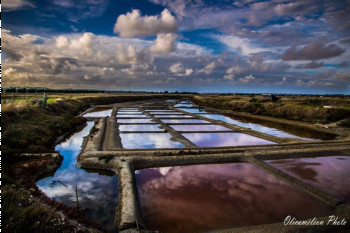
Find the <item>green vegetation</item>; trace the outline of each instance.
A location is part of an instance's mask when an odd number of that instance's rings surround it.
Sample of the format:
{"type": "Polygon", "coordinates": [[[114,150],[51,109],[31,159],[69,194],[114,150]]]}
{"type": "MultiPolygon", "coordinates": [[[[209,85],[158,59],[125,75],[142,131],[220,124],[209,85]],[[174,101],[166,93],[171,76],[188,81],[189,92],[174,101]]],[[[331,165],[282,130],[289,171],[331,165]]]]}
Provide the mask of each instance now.
{"type": "MultiPolygon", "coordinates": [[[[135,101],[153,99],[170,99],[179,98],[181,95],[160,95],[140,94],[136,95],[120,94],[106,94],[102,93],[86,94],[70,94],[52,93],[48,94],[48,99],[46,107],[42,107],[39,100],[42,100],[43,95],[31,94],[17,94],[7,93],[2,95],[3,145],[2,195],[4,203],[2,209],[4,214],[3,225],[4,232],[87,232],[77,226],[72,226],[69,220],[57,211],[58,205],[47,198],[45,202],[51,205],[43,204],[42,198],[39,193],[32,188],[34,183],[32,176],[35,172],[44,171],[46,166],[43,159],[36,159],[20,156],[16,156],[20,153],[37,152],[52,152],[57,138],[85,124],[85,118],[75,116],[94,105],[103,104],[109,104],[127,101],[135,101]],[[25,161],[31,164],[30,168],[31,174],[16,173],[12,172],[20,170],[18,164],[25,161]]],[[[72,215],[72,211],[68,209],[65,213],[72,215]]],[[[58,209],[65,210],[66,207],[62,206],[58,209]]],[[[104,158],[107,160],[111,158],[104,158]]]]}
{"type": "Polygon", "coordinates": [[[255,96],[233,96],[211,95],[196,95],[191,99],[198,105],[218,108],[240,112],[245,112],[253,114],[284,118],[285,119],[302,121],[314,123],[318,122],[323,123],[329,123],[338,121],[350,117],[350,97],[321,97],[299,96],[278,96],[278,100],[272,102],[269,96],[263,96],[259,95],[255,96]]]}

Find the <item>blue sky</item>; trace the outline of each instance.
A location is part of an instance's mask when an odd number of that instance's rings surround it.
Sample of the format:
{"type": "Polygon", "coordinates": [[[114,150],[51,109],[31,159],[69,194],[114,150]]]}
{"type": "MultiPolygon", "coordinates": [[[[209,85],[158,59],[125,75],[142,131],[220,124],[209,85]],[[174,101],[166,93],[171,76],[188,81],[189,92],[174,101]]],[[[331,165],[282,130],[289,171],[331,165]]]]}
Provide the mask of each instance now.
{"type": "Polygon", "coordinates": [[[263,92],[325,94],[350,94],[350,1],[314,0],[293,1],[277,0],[268,1],[240,0],[203,1],[197,0],[161,0],[137,1],[117,0],[2,0],[3,86],[43,86],[53,88],[85,88],[123,90],[225,92],[263,92]]]}

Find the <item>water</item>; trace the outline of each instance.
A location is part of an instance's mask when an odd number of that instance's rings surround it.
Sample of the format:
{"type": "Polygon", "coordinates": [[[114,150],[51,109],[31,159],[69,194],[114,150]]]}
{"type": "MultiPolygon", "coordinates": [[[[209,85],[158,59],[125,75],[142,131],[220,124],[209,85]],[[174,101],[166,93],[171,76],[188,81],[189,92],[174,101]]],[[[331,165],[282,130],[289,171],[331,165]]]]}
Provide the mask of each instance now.
{"type": "Polygon", "coordinates": [[[154,123],[150,118],[148,119],[117,119],[117,123],[154,123]]]}
{"type": "Polygon", "coordinates": [[[266,162],[275,167],[279,169],[296,178],[297,178],[310,185],[320,189],[345,201],[350,202],[350,184],[349,180],[350,174],[350,156],[328,156],[326,157],[303,158],[293,159],[270,160],[266,162]]]}
{"type": "Polygon", "coordinates": [[[118,180],[116,175],[100,171],[100,175],[97,171],[86,171],[75,166],[77,156],[80,152],[83,141],[83,137],[87,136],[94,124],[93,122],[88,122],[88,125],[82,130],[74,134],[65,141],[56,146],[55,150],[59,152],[64,158],[62,163],[53,176],[47,177],[35,182],[39,189],[52,199],[71,207],[76,207],[75,185],[78,189],[80,211],[82,210],[87,216],[91,220],[99,224],[113,233],[115,228],[113,224],[116,209],[118,201],[118,180]],[[63,183],[57,182],[52,185],[52,179],[56,180],[63,174],[60,180],[63,183]]]}
{"type": "Polygon", "coordinates": [[[191,113],[200,114],[207,113],[204,109],[194,108],[179,108],[179,110],[181,110],[191,113]]]}
{"type": "Polygon", "coordinates": [[[178,114],[176,115],[154,115],[154,117],[159,118],[194,118],[191,116],[182,114],[178,114]]]}
{"type": "Polygon", "coordinates": [[[117,117],[120,118],[148,118],[148,116],[140,114],[127,114],[123,115],[125,114],[122,115],[118,114],[117,117]]]}
{"type": "Polygon", "coordinates": [[[146,111],[151,112],[174,112],[174,110],[164,109],[146,109],[146,111]]]}
{"type": "Polygon", "coordinates": [[[311,218],[317,216],[327,216],[331,213],[329,207],[303,191],[250,164],[244,163],[234,163],[232,164],[220,164],[166,167],[145,169],[136,171],[136,180],[142,215],[145,221],[146,229],[164,232],[197,232],[241,226],[281,222],[290,214],[298,219],[311,218]]]}
{"type": "Polygon", "coordinates": [[[139,109],[137,108],[118,108],[118,111],[139,111],[139,109]]]}
{"type": "Polygon", "coordinates": [[[95,109],[91,112],[84,114],[83,117],[105,117],[110,116],[112,112],[112,108],[97,108],[95,109]]]}
{"type": "Polygon", "coordinates": [[[193,104],[189,103],[184,103],[182,104],[181,103],[174,105],[175,108],[186,107],[195,107],[193,104]]]}
{"type": "Polygon", "coordinates": [[[124,114],[126,115],[129,114],[135,115],[144,114],[142,112],[136,111],[118,111],[117,114],[125,115],[124,114]]]}
{"type": "Polygon", "coordinates": [[[231,129],[218,125],[169,125],[169,126],[178,131],[232,131],[231,129]]]}
{"type": "Polygon", "coordinates": [[[149,125],[144,125],[141,124],[137,125],[119,125],[119,130],[122,131],[164,131],[159,124],[149,125]]]}
{"type": "Polygon", "coordinates": [[[181,148],[185,147],[180,143],[178,142],[170,141],[171,137],[172,136],[167,133],[121,133],[120,135],[123,147],[123,148],[128,149],[145,149],[166,148],[181,148]]]}
{"type": "Polygon", "coordinates": [[[174,123],[194,123],[199,124],[206,123],[210,123],[210,122],[199,119],[163,119],[162,121],[165,123],[173,124],[174,123]]]}
{"type": "Polygon", "coordinates": [[[252,130],[260,132],[278,137],[292,138],[296,138],[306,140],[312,140],[314,139],[303,137],[298,136],[276,129],[277,128],[272,128],[253,123],[248,123],[237,120],[232,119],[232,118],[217,114],[202,114],[201,116],[209,118],[215,120],[220,120],[230,124],[238,125],[239,126],[252,129],[252,130]]]}
{"type": "Polygon", "coordinates": [[[181,134],[197,146],[200,147],[222,147],[237,146],[260,145],[274,144],[276,143],[270,141],[249,135],[241,133],[183,133],[181,134]]]}
{"type": "Polygon", "coordinates": [[[162,112],[164,111],[158,111],[156,112],[149,112],[154,115],[156,114],[160,114],[169,115],[179,114],[183,115],[184,114],[176,111],[171,111],[173,112],[168,111],[162,112]]]}

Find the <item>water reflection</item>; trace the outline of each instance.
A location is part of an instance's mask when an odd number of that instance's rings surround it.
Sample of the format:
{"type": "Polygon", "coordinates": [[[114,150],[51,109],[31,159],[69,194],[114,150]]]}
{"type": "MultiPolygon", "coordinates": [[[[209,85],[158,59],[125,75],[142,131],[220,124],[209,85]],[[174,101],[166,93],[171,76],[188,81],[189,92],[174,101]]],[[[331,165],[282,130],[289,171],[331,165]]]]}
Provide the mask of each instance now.
{"type": "Polygon", "coordinates": [[[249,135],[241,133],[183,133],[182,135],[188,139],[197,146],[200,147],[217,147],[234,146],[257,145],[275,144],[276,143],[270,141],[249,135]]]}
{"type": "Polygon", "coordinates": [[[164,109],[146,109],[146,111],[151,112],[174,112],[174,110],[164,109]]]}
{"type": "Polygon", "coordinates": [[[199,114],[203,113],[207,113],[204,109],[194,108],[178,108],[181,110],[191,113],[199,114]]]}
{"type": "Polygon", "coordinates": [[[149,125],[145,125],[139,124],[141,125],[119,125],[119,130],[122,131],[164,131],[164,129],[161,129],[159,124],[149,125]]]}
{"type": "Polygon", "coordinates": [[[218,125],[169,125],[169,126],[178,131],[232,131],[231,129],[218,125]]]}
{"type": "Polygon", "coordinates": [[[221,164],[168,167],[145,169],[136,171],[136,179],[141,208],[147,229],[156,230],[163,232],[198,232],[247,225],[264,224],[278,222],[282,222],[287,215],[292,215],[299,219],[317,216],[324,216],[330,214],[328,207],[324,204],[302,191],[250,164],[244,163],[236,163],[232,164],[221,164]]]}
{"type": "Polygon", "coordinates": [[[183,107],[195,107],[193,104],[189,103],[184,103],[182,104],[180,103],[173,106],[174,107],[178,108],[183,107]]]}
{"type": "Polygon", "coordinates": [[[155,123],[150,119],[117,119],[117,122],[120,123],[155,123]]]}
{"type": "Polygon", "coordinates": [[[117,114],[136,114],[134,115],[142,114],[142,112],[136,111],[118,111],[117,114]]]}
{"type": "Polygon", "coordinates": [[[350,175],[350,156],[329,156],[327,157],[303,158],[298,159],[294,159],[272,160],[266,162],[275,167],[303,181],[328,193],[336,196],[350,203],[350,182],[348,182],[350,175]]]}
{"type": "Polygon", "coordinates": [[[141,149],[168,148],[180,148],[184,147],[181,143],[172,141],[170,140],[171,136],[167,133],[125,133],[127,134],[122,133],[120,135],[122,142],[123,148],[128,149],[141,149]]]}
{"type": "Polygon", "coordinates": [[[119,108],[118,111],[139,111],[138,108],[119,108]]]}
{"type": "Polygon", "coordinates": [[[164,115],[154,115],[154,117],[159,118],[194,118],[191,116],[182,114],[170,115],[166,115],[162,114],[164,115]]]}
{"type": "Polygon", "coordinates": [[[184,114],[176,111],[170,111],[172,112],[168,111],[164,111],[166,112],[160,111],[156,112],[149,112],[152,114],[165,114],[170,115],[179,114],[183,115],[184,114]]]}
{"type": "Polygon", "coordinates": [[[142,114],[124,114],[126,115],[122,114],[124,115],[117,114],[117,117],[120,118],[147,118],[147,116],[142,114]]]}
{"type": "Polygon", "coordinates": [[[95,109],[91,112],[84,114],[83,117],[105,117],[110,116],[112,112],[112,108],[97,108],[95,109]]]}
{"type": "Polygon", "coordinates": [[[79,202],[81,209],[88,217],[88,218],[113,232],[115,228],[113,224],[114,216],[116,210],[118,198],[118,180],[116,175],[107,173],[103,175],[93,171],[95,173],[88,172],[75,166],[76,162],[76,156],[80,153],[83,137],[87,136],[93,126],[94,122],[88,122],[88,125],[81,131],[74,134],[66,141],[60,144],[55,148],[64,158],[62,163],[53,176],[47,177],[35,183],[39,189],[52,199],[72,207],[76,207],[75,185],[78,188],[79,202]],[[60,180],[63,184],[57,182],[53,184],[51,180],[56,180],[61,176],[60,180]]]}
{"type": "Polygon", "coordinates": [[[210,122],[198,119],[163,119],[162,121],[165,123],[171,123],[169,124],[174,123],[210,123],[210,122]]]}
{"type": "Polygon", "coordinates": [[[279,130],[275,128],[272,128],[253,123],[247,123],[237,120],[232,119],[232,118],[217,114],[203,114],[201,116],[216,120],[220,120],[230,124],[238,125],[239,126],[252,129],[252,130],[256,131],[275,136],[280,137],[292,138],[296,138],[306,140],[313,140],[313,139],[301,137],[282,131],[279,130]]]}

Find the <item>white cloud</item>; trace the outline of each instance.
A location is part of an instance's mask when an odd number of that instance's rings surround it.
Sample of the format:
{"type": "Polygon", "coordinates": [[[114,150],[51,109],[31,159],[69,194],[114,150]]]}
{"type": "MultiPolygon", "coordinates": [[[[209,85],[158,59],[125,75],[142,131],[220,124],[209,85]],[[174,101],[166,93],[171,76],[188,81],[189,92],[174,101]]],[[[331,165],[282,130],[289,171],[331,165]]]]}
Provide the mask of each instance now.
{"type": "Polygon", "coordinates": [[[239,79],[240,82],[244,83],[248,83],[255,82],[257,80],[254,76],[250,74],[250,75],[244,77],[239,79]]]}
{"type": "Polygon", "coordinates": [[[91,33],[85,33],[78,39],[72,40],[70,46],[71,49],[83,50],[87,50],[88,51],[92,50],[92,44],[95,37],[95,35],[91,33]]]}
{"type": "Polygon", "coordinates": [[[240,66],[239,66],[236,65],[231,67],[226,70],[226,76],[225,74],[224,79],[229,80],[234,80],[234,78],[236,74],[240,74],[246,71],[246,69],[240,66]]]}
{"type": "Polygon", "coordinates": [[[233,74],[226,74],[224,77],[224,79],[229,80],[234,80],[235,75],[233,74]]]}
{"type": "Polygon", "coordinates": [[[30,2],[31,1],[23,0],[4,0],[1,2],[1,6],[4,11],[12,11],[17,10],[24,7],[30,7],[35,8],[35,5],[30,2]]]}
{"type": "Polygon", "coordinates": [[[123,14],[118,17],[114,27],[114,32],[119,33],[121,37],[149,36],[156,35],[160,33],[175,33],[177,30],[177,22],[175,17],[171,15],[171,13],[165,8],[161,13],[161,17],[155,16],[141,16],[140,10],[134,10],[130,12],[125,15],[123,14]]]}
{"type": "Polygon", "coordinates": [[[171,73],[173,73],[177,76],[188,76],[192,74],[193,72],[193,70],[189,68],[185,68],[182,64],[181,62],[177,62],[179,63],[175,63],[171,65],[169,69],[171,73]]]}
{"type": "Polygon", "coordinates": [[[213,71],[217,66],[217,62],[214,61],[207,65],[203,68],[199,70],[198,69],[198,73],[203,73],[208,74],[208,75],[212,73],[213,71]]]}
{"type": "Polygon", "coordinates": [[[61,48],[68,47],[69,46],[69,42],[67,38],[64,36],[58,36],[60,37],[56,38],[56,46],[57,48],[61,48]]]}
{"type": "Polygon", "coordinates": [[[240,66],[234,66],[232,67],[228,69],[227,69],[226,73],[229,74],[239,74],[243,73],[246,69],[240,66]]]}
{"type": "Polygon", "coordinates": [[[126,64],[146,63],[152,63],[154,59],[145,49],[139,50],[137,50],[134,46],[121,44],[118,44],[117,47],[117,58],[119,62],[126,64]]]}
{"type": "Polygon", "coordinates": [[[161,33],[157,35],[157,40],[156,38],[155,43],[152,47],[151,45],[150,51],[155,53],[162,54],[167,54],[175,50],[175,43],[177,36],[174,34],[170,33],[164,34],[165,33],[161,33]]]}
{"type": "Polygon", "coordinates": [[[268,49],[257,47],[259,46],[254,46],[248,39],[242,38],[236,36],[226,35],[215,35],[214,38],[219,40],[220,42],[224,44],[228,47],[243,54],[244,55],[248,55],[254,53],[262,52],[264,51],[268,51],[268,49]]]}
{"type": "Polygon", "coordinates": [[[9,68],[4,71],[4,75],[5,77],[9,75],[15,74],[17,71],[17,70],[12,68],[11,66],[10,68],[9,68]]]}

